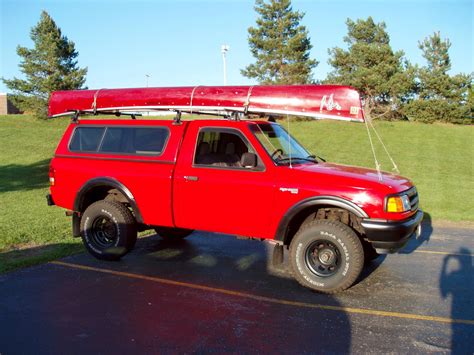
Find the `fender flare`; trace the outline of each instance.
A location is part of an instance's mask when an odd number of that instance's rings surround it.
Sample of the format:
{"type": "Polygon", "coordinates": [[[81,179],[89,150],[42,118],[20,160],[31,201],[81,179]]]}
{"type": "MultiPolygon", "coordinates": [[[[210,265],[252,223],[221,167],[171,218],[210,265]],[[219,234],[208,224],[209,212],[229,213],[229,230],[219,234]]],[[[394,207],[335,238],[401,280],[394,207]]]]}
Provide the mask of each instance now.
{"type": "Polygon", "coordinates": [[[352,213],[361,218],[368,218],[367,213],[361,208],[349,200],[334,196],[319,196],[308,198],[296,203],[296,204],[289,208],[279,223],[274,240],[285,243],[287,237],[289,225],[295,216],[306,208],[321,205],[331,206],[341,208],[347,210],[352,213]]]}
{"type": "Polygon", "coordinates": [[[114,178],[108,177],[101,177],[99,178],[94,178],[86,182],[79,190],[76,195],[74,203],[74,211],[80,211],[86,195],[92,189],[96,187],[105,186],[110,187],[116,189],[124,195],[129,203],[135,215],[136,220],[140,223],[144,223],[143,219],[136,202],[135,199],[129,189],[123,184],[114,178]]]}

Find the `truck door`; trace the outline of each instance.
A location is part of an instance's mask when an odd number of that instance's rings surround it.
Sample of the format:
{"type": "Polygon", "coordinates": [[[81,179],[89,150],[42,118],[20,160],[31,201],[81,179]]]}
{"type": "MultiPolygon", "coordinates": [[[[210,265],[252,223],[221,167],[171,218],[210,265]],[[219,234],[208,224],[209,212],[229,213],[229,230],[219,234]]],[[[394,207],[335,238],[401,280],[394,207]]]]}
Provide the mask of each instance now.
{"type": "Polygon", "coordinates": [[[245,135],[240,129],[228,127],[200,127],[196,124],[189,127],[182,149],[183,155],[179,158],[175,173],[174,186],[174,209],[175,223],[178,227],[264,238],[269,238],[269,220],[274,198],[274,180],[271,171],[267,169],[254,148],[245,135]],[[241,161],[243,153],[253,153],[257,155],[257,166],[251,168],[242,166],[241,161]]]}

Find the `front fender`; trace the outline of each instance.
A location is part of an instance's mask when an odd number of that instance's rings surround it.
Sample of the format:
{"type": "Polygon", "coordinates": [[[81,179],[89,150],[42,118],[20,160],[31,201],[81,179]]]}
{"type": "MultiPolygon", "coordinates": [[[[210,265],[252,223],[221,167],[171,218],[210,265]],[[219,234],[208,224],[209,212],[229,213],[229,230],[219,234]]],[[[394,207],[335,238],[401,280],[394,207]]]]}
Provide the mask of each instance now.
{"type": "Polygon", "coordinates": [[[288,228],[294,217],[307,208],[310,207],[321,205],[340,208],[347,210],[352,213],[361,218],[368,218],[367,213],[361,208],[352,202],[336,196],[317,196],[315,197],[311,197],[303,200],[290,207],[281,220],[278,226],[275,236],[275,240],[283,242],[286,244],[288,233],[288,228]]]}

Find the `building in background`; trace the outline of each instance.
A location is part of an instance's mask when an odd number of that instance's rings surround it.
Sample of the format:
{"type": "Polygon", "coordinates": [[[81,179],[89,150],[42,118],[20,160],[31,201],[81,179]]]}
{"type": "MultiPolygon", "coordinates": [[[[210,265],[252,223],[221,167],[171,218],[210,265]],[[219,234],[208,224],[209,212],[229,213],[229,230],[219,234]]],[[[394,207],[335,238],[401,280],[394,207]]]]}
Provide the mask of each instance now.
{"type": "Polygon", "coordinates": [[[13,105],[13,103],[8,98],[8,94],[4,93],[0,93],[0,115],[15,114],[21,113],[19,109],[13,105]]]}

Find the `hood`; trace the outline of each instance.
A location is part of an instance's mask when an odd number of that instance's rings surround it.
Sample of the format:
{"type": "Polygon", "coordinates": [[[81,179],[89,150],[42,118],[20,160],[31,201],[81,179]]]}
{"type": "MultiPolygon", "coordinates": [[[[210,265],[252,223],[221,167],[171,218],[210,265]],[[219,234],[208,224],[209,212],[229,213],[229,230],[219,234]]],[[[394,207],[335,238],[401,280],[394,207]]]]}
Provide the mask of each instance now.
{"type": "Polygon", "coordinates": [[[340,180],[345,184],[357,188],[368,188],[375,187],[375,188],[383,186],[389,189],[391,193],[397,193],[408,189],[413,186],[412,182],[407,178],[387,172],[381,172],[382,180],[379,179],[379,176],[376,170],[352,166],[329,163],[319,163],[317,164],[303,164],[293,166],[293,169],[301,170],[303,172],[322,174],[333,177],[334,180],[340,180]]]}

